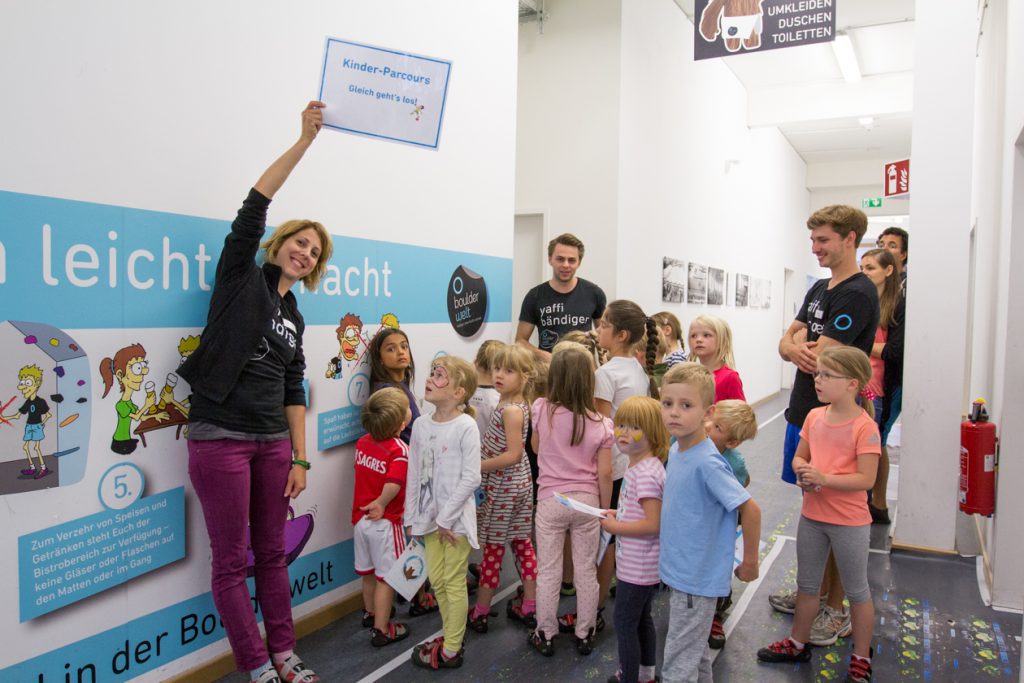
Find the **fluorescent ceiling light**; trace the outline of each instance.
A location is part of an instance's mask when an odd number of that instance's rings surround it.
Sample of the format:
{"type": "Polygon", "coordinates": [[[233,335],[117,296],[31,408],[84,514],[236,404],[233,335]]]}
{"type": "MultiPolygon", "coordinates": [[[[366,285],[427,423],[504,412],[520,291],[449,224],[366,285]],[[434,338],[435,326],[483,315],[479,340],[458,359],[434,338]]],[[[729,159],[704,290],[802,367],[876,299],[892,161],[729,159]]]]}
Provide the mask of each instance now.
{"type": "Polygon", "coordinates": [[[835,40],[831,44],[831,45],[839,67],[846,82],[851,83],[861,80],[861,73],[851,40],[846,33],[837,33],[835,40]]]}

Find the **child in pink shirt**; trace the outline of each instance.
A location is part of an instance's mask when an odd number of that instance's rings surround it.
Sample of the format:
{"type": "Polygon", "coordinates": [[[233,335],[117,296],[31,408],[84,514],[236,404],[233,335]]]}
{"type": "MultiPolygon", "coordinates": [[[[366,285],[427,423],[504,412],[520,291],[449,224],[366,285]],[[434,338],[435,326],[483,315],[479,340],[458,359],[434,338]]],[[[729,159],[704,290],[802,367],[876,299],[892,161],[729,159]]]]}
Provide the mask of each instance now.
{"type": "Polygon", "coordinates": [[[553,656],[553,636],[558,633],[557,611],[562,572],[563,541],[567,530],[571,537],[578,616],[575,625],[576,644],[579,654],[589,654],[593,648],[599,592],[595,562],[600,540],[600,521],[598,517],[570,509],[557,501],[553,494],[560,493],[593,507],[607,508],[611,499],[612,479],[611,447],[613,427],[610,420],[594,411],[595,370],[591,356],[584,349],[570,348],[554,354],[550,367],[547,398],[536,399],[532,407],[532,445],[538,456],[539,482],[535,529],[539,567],[537,582],[536,629],[531,636],[531,644],[545,656],[553,656]]]}

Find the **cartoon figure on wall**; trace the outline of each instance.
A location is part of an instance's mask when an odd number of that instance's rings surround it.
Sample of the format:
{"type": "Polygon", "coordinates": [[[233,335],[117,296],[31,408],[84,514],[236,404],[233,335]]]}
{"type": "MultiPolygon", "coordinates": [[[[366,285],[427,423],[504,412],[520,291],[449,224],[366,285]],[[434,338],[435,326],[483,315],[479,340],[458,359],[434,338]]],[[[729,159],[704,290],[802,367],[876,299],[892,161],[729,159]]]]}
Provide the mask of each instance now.
{"type": "Polygon", "coordinates": [[[363,324],[359,316],[348,312],[341,320],[336,332],[337,339],[340,347],[338,355],[328,361],[325,377],[329,379],[341,379],[343,375],[342,371],[344,363],[351,363],[361,359],[359,352],[360,345],[364,348],[364,353],[368,345],[362,336],[363,324]]]}
{"type": "Polygon", "coordinates": [[[90,362],[83,349],[64,331],[46,324],[22,321],[2,321],[0,327],[0,377],[17,378],[17,394],[0,395],[0,495],[33,491],[76,483],[85,475],[91,418],[90,362]]]}
{"type": "Polygon", "coordinates": [[[761,36],[763,28],[763,19],[762,0],[710,0],[700,16],[700,34],[705,41],[713,43],[721,33],[726,49],[730,52],[738,52],[741,47],[747,50],[757,50],[761,45],[761,36]]]}
{"type": "Polygon", "coordinates": [[[51,416],[50,408],[46,401],[38,396],[42,383],[43,372],[37,365],[27,365],[20,369],[18,375],[19,380],[18,388],[24,399],[24,403],[11,415],[0,415],[0,421],[18,420],[22,415],[26,416],[23,440],[23,449],[28,462],[28,467],[20,470],[21,476],[39,479],[51,473],[44,463],[40,445],[44,438],[44,426],[51,416]],[[38,466],[33,462],[32,455],[33,446],[38,462],[38,466]]]}
{"type": "Polygon", "coordinates": [[[148,382],[144,402],[141,408],[132,401],[133,394],[141,389],[145,378],[149,371],[149,365],[144,347],[140,344],[132,344],[117,351],[112,358],[104,358],[99,365],[100,374],[104,384],[104,391],[101,397],[106,398],[116,379],[121,397],[115,405],[117,417],[116,427],[111,442],[111,450],[117,454],[128,455],[136,451],[139,439],[131,438],[131,428],[133,420],[140,422],[148,417],[158,422],[171,419],[166,411],[148,415],[149,410],[157,405],[157,400],[154,382],[148,382]]]}

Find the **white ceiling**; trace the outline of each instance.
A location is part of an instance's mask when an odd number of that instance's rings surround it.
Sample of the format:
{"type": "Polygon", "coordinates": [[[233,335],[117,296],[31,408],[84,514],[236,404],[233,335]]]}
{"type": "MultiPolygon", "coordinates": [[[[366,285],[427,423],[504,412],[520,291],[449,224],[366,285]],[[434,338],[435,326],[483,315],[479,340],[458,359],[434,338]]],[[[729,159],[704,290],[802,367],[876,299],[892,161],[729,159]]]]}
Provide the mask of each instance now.
{"type": "MultiPolygon", "coordinates": [[[[752,126],[776,125],[808,164],[902,158],[909,156],[910,144],[913,59],[914,0],[835,0],[837,14],[836,29],[850,36],[863,77],[859,83],[845,83],[829,43],[735,55],[723,59],[749,93],[748,120],[752,126]],[[857,120],[868,115],[874,118],[871,130],[865,129],[857,120]]],[[[692,21],[695,0],[674,0],[692,21]]]]}

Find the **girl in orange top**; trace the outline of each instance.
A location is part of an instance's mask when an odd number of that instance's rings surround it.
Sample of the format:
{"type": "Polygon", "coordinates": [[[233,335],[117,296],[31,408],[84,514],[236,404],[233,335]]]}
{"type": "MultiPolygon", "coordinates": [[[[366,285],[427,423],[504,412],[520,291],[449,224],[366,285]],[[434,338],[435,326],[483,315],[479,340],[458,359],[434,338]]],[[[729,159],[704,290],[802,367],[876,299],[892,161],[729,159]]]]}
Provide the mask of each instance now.
{"type": "Polygon", "coordinates": [[[874,620],[874,612],[867,577],[871,519],[865,493],[874,485],[881,447],[878,428],[873,419],[873,405],[862,394],[873,373],[867,354],[852,346],[826,347],[818,357],[815,387],[818,399],[827,405],[811,411],[805,420],[793,464],[800,486],[804,488],[803,508],[797,536],[798,593],[791,636],[758,651],[758,659],[770,662],[809,661],[811,649],[806,646],[819,602],[819,588],[829,549],[833,552],[851,609],[854,644],[848,681],[871,681],[870,649],[874,620]]]}

